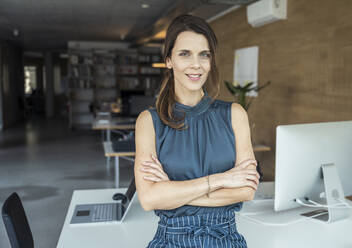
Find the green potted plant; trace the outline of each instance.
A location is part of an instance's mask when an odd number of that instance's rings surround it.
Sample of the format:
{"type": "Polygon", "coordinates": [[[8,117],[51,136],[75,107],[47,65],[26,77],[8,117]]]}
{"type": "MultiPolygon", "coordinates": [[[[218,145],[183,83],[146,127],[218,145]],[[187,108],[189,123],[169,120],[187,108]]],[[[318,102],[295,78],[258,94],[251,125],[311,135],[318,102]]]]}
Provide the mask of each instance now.
{"type": "Polygon", "coordinates": [[[247,98],[247,93],[251,92],[252,91],[258,92],[262,89],[268,86],[271,82],[269,81],[263,85],[261,86],[253,86],[254,82],[248,82],[243,85],[245,86],[240,85],[236,80],[233,84],[228,81],[224,81],[225,84],[227,88],[235,97],[236,98],[238,103],[239,103],[247,112],[252,102],[252,98],[248,97],[247,98]]]}

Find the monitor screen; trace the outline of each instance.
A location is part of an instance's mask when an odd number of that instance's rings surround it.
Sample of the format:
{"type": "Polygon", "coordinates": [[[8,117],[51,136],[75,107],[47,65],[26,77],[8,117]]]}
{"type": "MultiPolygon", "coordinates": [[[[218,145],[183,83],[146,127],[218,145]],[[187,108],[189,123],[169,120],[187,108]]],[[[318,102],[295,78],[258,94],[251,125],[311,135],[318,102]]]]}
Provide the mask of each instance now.
{"type": "Polygon", "coordinates": [[[274,210],[279,211],[301,206],[294,199],[304,199],[308,198],[315,201],[323,202],[325,192],[322,165],[331,164],[335,167],[338,173],[338,177],[341,185],[345,195],[352,195],[352,183],[351,179],[352,171],[352,154],[351,150],[352,140],[352,121],[343,121],[339,122],[332,122],[289,125],[282,125],[277,127],[275,169],[275,197],[274,210]]]}
{"type": "Polygon", "coordinates": [[[154,97],[149,96],[131,95],[130,99],[129,100],[129,115],[132,116],[137,116],[143,111],[151,107],[153,107],[155,106],[156,98],[154,97]]]}

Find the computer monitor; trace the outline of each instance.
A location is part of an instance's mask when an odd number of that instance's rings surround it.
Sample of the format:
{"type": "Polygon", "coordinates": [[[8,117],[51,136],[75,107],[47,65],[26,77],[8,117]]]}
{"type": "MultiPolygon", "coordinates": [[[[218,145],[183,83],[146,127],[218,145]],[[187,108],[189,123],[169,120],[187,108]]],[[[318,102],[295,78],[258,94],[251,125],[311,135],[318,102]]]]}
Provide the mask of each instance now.
{"type": "Polygon", "coordinates": [[[131,95],[130,99],[129,100],[129,115],[132,116],[137,116],[143,111],[151,107],[154,107],[156,102],[156,98],[152,96],[145,96],[135,95],[131,95]]]}
{"type": "MultiPolygon", "coordinates": [[[[343,194],[352,196],[352,121],[342,121],[340,122],[332,122],[305,124],[289,125],[281,125],[277,127],[276,140],[275,198],[274,207],[275,211],[285,210],[302,206],[295,199],[308,199],[325,204],[332,205],[345,200],[343,194]]],[[[329,222],[345,218],[347,210],[342,208],[329,208],[327,215],[321,215],[318,219],[329,222]]]]}
{"type": "Polygon", "coordinates": [[[136,117],[143,111],[151,107],[154,107],[156,102],[156,98],[153,96],[145,96],[145,92],[143,91],[133,90],[135,91],[121,91],[122,105],[122,113],[119,115],[123,116],[136,117]]]}

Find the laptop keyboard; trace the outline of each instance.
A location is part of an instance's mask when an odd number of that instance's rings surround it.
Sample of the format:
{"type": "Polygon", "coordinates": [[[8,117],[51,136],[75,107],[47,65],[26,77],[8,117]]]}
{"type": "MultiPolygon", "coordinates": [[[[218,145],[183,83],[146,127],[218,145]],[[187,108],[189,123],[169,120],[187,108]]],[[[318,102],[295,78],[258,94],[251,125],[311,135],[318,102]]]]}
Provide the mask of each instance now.
{"type": "Polygon", "coordinates": [[[107,221],[112,221],[113,219],[113,210],[114,204],[97,204],[99,205],[95,205],[93,209],[92,221],[96,222],[107,221]]]}

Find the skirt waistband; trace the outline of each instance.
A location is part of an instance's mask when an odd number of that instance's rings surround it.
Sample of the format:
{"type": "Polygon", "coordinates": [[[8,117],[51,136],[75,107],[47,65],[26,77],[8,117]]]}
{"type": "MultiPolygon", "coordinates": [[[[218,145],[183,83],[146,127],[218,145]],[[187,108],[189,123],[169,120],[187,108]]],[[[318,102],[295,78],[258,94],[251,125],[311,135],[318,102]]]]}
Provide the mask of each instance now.
{"type": "Polygon", "coordinates": [[[212,213],[202,215],[188,216],[177,217],[173,218],[161,217],[158,225],[157,236],[162,237],[168,235],[188,235],[190,234],[195,236],[204,235],[208,235],[212,236],[216,238],[222,238],[229,235],[229,234],[237,231],[234,212],[232,213],[223,213],[222,214],[212,213]]]}
{"type": "Polygon", "coordinates": [[[235,211],[229,211],[227,212],[215,212],[203,214],[194,215],[190,216],[170,217],[165,216],[163,215],[159,215],[160,219],[159,223],[168,226],[178,227],[182,226],[197,225],[211,225],[225,223],[229,221],[230,220],[235,219],[235,211]]]}

